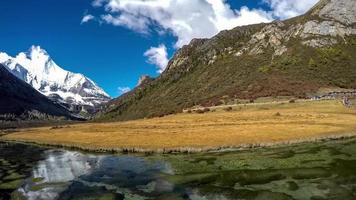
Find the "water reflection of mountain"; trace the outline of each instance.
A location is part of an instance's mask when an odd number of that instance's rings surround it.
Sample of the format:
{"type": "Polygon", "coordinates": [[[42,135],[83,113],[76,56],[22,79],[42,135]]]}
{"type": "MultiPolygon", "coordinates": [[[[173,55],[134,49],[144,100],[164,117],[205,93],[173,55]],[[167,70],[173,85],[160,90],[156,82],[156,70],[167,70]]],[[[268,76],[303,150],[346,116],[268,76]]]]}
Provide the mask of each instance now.
{"type": "Polygon", "coordinates": [[[98,156],[88,156],[77,152],[63,151],[53,151],[49,152],[47,160],[40,161],[36,168],[33,170],[33,174],[34,178],[43,178],[44,182],[51,183],[66,182],[71,181],[78,177],[89,173],[95,168],[96,168],[99,162],[102,157],[98,156]]]}
{"type": "Polygon", "coordinates": [[[173,185],[165,183],[160,179],[159,174],[164,173],[171,173],[172,171],[169,165],[163,162],[150,162],[141,157],[125,156],[101,155],[89,155],[76,152],[60,150],[46,152],[46,159],[38,162],[37,166],[33,168],[33,177],[27,180],[25,185],[19,189],[29,200],[42,199],[71,199],[82,195],[79,191],[86,193],[100,190],[123,195],[128,194],[132,195],[137,192],[142,194],[142,187],[154,185],[153,189],[161,192],[173,190],[173,185]]]}
{"type": "Polygon", "coordinates": [[[71,183],[73,181],[79,177],[84,175],[89,174],[98,166],[103,156],[95,156],[85,155],[77,152],[65,151],[46,151],[46,159],[38,162],[37,166],[33,170],[33,176],[30,181],[29,179],[26,183],[20,190],[29,200],[42,199],[56,199],[60,193],[64,191],[71,183]]]}

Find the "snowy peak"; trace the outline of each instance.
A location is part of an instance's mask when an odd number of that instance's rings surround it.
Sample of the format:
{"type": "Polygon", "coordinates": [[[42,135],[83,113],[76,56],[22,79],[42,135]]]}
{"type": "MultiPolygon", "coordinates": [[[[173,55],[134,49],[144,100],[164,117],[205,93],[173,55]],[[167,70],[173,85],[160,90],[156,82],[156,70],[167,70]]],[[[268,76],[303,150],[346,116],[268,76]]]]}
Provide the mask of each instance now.
{"type": "Polygon", "coordinates": [[[66,82],[66,77],[69,72],[64,70],[57,65],[50,57],[45,50],[42,49],[38,46],[32,46],[27,53],[19,53],[14,60],[18,65],[22,66],[30,72],[30,77],[28,78],[32,81],[31,85],[38,90],[39,90],[41,86],[45,83],[49,83],[53,84],[64,85],[66,82]]]}
{"type": "Polygon", "coordinates": [[[0,53],[0,63],[3,63],[11,59],[11,58],[8,54],[1,52],[0,53]]]}
{"type": "Polygon", "coordinates": [[[46,75],[44,74],[49,74],[52,72],[49,70],[59,70],[63,73],[65,73],[65,71],[56,65],[50,57],[45,50],[41,49],[41,47],[39,46],[33,46],[25,53],[20,53],[16,56],[16,60],[22,65],[28,67],[30,71],[34,72],[38,72],[36,74],[40,75],[41,74],[46,75]]]}
{"type": "Polygon", "coordinates": [[[41,57],[45,56],[49,57],[49,56],[46,50],[43,49],[39,46],[32,45],[28,51],[27,54],[30,57],[28,58],[34,59],[36,57],[40,58],[41,57]]]}
{"type": "Polygon", "coordinates": [[[45,61],[50,59],[50,57],[46,50],[43,49],[39,46],[32,45],[26,53],[19,53],[21,54],[25,54],[28,59],[33,60],[45,61]]]}
{"type": "Polygon", "coordinates": [[[72,72],[65,70],[56,64],[49,55],[46,50],[43,49],[39,46],[32,46],[28,51],[19,53],[16,57],[12,57],[5,53],[0,53],[0,63],[6,66],[9,71],[22,80],[26,82],[43,94],[49,97],[53,97],[60,102],[72,105],[85,105],[94,107],[110,100],[110,96],[106,93],[90,79],[81,74],[72,72]]]}
{"type": "Polygon", "coordinates": [[[27,69],[26,69],[18,63],[16,62],[14,58],[13,58],[7,54],[2,52],[0,52],[0,64],[2,64],[11,72],[17,77],[20,79],[25,81],[26,83],[27,81],[27,77],[29,74],[27,69]]]}

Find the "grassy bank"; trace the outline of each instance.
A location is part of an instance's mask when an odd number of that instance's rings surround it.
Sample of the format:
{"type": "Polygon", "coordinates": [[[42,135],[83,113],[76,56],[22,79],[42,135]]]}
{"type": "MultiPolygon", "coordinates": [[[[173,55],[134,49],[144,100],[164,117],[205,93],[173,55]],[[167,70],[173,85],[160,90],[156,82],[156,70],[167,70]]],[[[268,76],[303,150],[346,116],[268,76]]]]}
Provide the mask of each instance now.
{"type": "Polygon", "coordinates": [[[204,114],[190,113],[185,113],[158,118],[125,122],[105,123],[89,123],[66,126],[20,129],[16,132],[1,137],[2,140],[8,140],[69,147],[74,147],[89,150],[126,151],[156,151],[160,152],[181,151],[204,151],[224,148],[266,146],[277,144],[285,144],[317,140],[321,138],[335,138],[356,135],[356,110],[343,107],[340,101],[333,100],[328,101],[311,101],[291,103],[239,105],[233,106],[229,109],[212,109],[204,114]]]}

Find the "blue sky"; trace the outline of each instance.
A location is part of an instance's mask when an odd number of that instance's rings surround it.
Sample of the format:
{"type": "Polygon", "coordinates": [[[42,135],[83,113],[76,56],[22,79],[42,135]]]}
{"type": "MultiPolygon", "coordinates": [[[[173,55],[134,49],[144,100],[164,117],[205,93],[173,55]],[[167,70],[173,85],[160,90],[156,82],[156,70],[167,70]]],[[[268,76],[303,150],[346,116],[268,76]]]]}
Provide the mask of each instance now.
{"type": "Polygon", "coordinates": [[[120,94],[119,88],[127,87],[131,88],[135,87],[140,76],[146,74],[154,77],[159,75],[159,69],[163,70],[166,60],[160,55],[155,54],[159,48],[164,46],[167,51],[167,58],[171,57],[177,49],[195,37],[210,37],[222,29],[231,28],[237,25],[287,18],[303,12],[311,6],[301,5],[309,0],[301,0],[253,0],[152,0],[158,4],[148,4],[142,0],[52,0],[0,0],[0,50],[14,56],[20,52],[25,51],[33,45],[39,45],[47,51],[58,65],[70,71],[82,73],[94,80],[100,86],[114,98],[120,94]],[[191,12],[201,13],[202,19],[207,19],[212,16],[217,16],[213,25],[204,20],[191,21],[191,12]],[[213,9],[209,8],[211,2],[221,2],[213,9]],[[90,16],[90,20],[84,23],[81,22],[84,16],[90,16]],[[167,2],[180,3],[176,5],[162,5],[167,2]],[[282,8],[280,2],[290,2],[282,8]],[[249,8],[242,11],[243,5],[249,8]],[[151,48],[151,53],[144,55],[151,48]],[[218,9],[222,4],[224,9],[218,9]]]}

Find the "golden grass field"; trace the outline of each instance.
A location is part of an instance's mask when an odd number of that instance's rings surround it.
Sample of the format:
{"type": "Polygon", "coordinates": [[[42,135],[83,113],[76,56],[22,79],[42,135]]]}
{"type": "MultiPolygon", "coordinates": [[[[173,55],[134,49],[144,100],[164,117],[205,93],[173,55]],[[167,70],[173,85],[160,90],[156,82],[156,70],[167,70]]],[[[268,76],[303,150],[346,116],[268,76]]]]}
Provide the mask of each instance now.
{"type": "Polygon", "coordinates": [[[21,129],[17,132],[5,135],[0,138],[6,140],[72,147],[76,147],[89,150],[113,150],[120,151],[124,149],[137,151],[150,150],[154,151],[191,149],[200,150],[214,149],[224,147],[234,147],[266,145],[314,140],[318,138],[338,137],[356,135],[356,109],[345,108],[340,101],[331,100],[329,101],[298,101],[294,103],[270,103],[233,106],[233,110],[228,112],[220,108],[204,114],[190,113],[184,113],[158,118],[124,122],[104,123],[89,123],[66,126],[54,129],[50,127],[21,129]]]}

